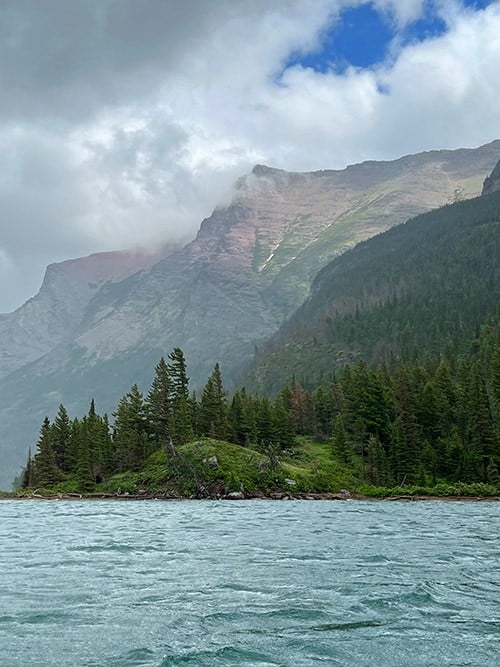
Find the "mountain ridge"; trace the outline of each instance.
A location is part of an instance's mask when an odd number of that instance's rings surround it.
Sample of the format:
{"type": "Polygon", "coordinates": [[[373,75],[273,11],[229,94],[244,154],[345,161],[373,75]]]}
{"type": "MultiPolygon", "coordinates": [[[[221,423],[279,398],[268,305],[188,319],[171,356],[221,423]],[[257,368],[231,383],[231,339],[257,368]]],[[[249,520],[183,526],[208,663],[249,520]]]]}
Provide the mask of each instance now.
{"type": "Polygon", "coordinates": [[[95,253],[85,257],[66,260],[51,264],[47,267],[39,292],[11,313],[0,313],[0,378],[7,376],[12,372],[50,352],[56,346],[70,339],[80,323],[86,308],[94,296],[106,282],[118,282],[147,266],[157,262],[162,253],[168,254],[171,250],[166,246],[157,251],[136,250],[95,253]]]}

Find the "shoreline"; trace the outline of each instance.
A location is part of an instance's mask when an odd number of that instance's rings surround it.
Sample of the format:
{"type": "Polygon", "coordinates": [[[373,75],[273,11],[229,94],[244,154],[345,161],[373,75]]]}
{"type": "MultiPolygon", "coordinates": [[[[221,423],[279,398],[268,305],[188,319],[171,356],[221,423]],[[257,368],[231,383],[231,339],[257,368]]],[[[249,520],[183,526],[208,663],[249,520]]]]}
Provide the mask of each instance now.
{"type": "Polygon", "coordinates": [[[0,495],[0,500],[22,500],[49,501],[70,500],[74,501],[87,500],[141,501],[148,500],[175,501],[199,500],[212,501],[222,500],[227,501],[263,500],[280,501],[297,501],[301,500],[312,501],[322,500],[337,501],[408,502],[434,501],[453,502],[500,502],[500,496],[448,496],[404,495],[379,497],[367,496],[354,493],[345,494],[337,493],[297,493],[293,494],[279,493],[252,495],[244,495],[239,492],[221,496],[198,497],[194,496],[178,497],[159,494],[126,494],[95,493],[83,494],[76,493],[64,494],[38,494],[34,493],[29,495],[0,495]]]}

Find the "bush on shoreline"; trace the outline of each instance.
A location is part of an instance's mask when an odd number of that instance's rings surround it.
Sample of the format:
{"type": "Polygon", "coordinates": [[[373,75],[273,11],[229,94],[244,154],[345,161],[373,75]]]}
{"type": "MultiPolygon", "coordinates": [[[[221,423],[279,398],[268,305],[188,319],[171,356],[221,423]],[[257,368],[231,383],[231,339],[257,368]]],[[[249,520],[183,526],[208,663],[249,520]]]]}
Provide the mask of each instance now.
{"type": "Polygon", "coordinates": [[[379,498],[405,496],[422,496],[445,497],[493,497],[499,494],[500,490],[496,487],[492,485],[481,483],[474,483],[470,484],[460,482],[452,484],[441,483],[431,487],[411,486],[405,487],[399,486],[390,488],[365,485],[360,486],[358,490],[359,493],[368,497],[379,498]]]}

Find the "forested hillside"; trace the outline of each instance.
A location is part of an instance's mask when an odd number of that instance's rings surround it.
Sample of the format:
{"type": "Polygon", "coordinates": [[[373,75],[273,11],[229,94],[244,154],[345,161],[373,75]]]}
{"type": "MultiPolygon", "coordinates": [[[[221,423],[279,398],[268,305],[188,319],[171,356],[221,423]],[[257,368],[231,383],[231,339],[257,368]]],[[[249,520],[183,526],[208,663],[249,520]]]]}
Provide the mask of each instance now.
{"type": "Polygon", "coordinates": [[[137,492],[146,490],[176,496],[254,495],[282,490],[291,484],[296,492],[335,492],[347,484],[352,488],[368,488],[371,493],[384,493],[396,486],[415,492],[491,494],[497,492],[499,484],[500,384],[500,330],[494,325],[486,325],[463,357],[454,357],[448,362],[437,359],[420,364],[398,362],[391,370],[384,365],[370,371],[362,361],[346,367],[339,376],[310,392],[295,381],[283,387],[274,401],[238,390],[229,401],[217,363],[199,399],[189,394],[184,357],[180,348],[170,353],[168,365],[163,359],[158,363],[152,387],[145,399],[134,384],[118,405],[112,430],[106,416],[97,415],[93,401],[85,418],[71,421],[63,405],[53,424],[47,418],[42,426],[34,460],[30,456],[21,481],[22,488],[77,492],[97,490],[137,492]]]}
{"type": "Polygon", "coordinates": [[[319,273],[313,284],[310,297],[278,334],[259,350],[247,384],[273,394],[294,376],[307,386],[314,386],[323,378],[347,362],[361,357],[370,367],[382,362],[392,364],[399,359],[408,361],[460,356],[478,333],[480,326],[488,321],[498,321],[500,289],[500,192],[454,204],[423,215],[357,246],[331,262],[319,273]]]}

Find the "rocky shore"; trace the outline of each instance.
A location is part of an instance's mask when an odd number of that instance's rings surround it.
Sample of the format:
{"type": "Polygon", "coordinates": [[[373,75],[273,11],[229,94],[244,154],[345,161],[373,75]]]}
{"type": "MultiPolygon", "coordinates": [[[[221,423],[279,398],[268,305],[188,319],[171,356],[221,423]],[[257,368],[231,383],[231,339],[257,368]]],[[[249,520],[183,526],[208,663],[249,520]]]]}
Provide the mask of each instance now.
{"type": "Polygon", "coordinates": [[[18,494],[14,493],[0,495],[0,500],[108,500],[129,501],[152,500],[174,501],[197,500],[205,500],[209,501],[218,500],[240,501],[247,500],[268,500],[291,501],[305,500],[310,501],[318,500],[341,501],[398,501],[403,502],[426,501],[439,501],[452,502],[456,501],[477,502],[495,502],[500,501],[500,496],[448,496],[404,495],[380,497],[368,496],[349,492],[345,493],[291,493],[278,492],[267,494],[246,495],[241,492],[233,492],[226,495],[208,496],[204,497],[194,496],[179,497],[165,494],[144,492],[139,494],[121,493],[90,493],[84,494],[74,493],[40,494],[36,493],[26,494],[18,494]]]}

